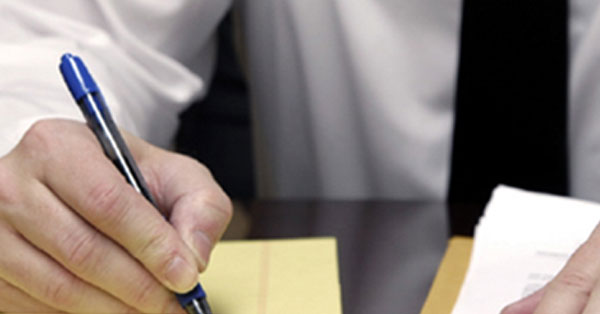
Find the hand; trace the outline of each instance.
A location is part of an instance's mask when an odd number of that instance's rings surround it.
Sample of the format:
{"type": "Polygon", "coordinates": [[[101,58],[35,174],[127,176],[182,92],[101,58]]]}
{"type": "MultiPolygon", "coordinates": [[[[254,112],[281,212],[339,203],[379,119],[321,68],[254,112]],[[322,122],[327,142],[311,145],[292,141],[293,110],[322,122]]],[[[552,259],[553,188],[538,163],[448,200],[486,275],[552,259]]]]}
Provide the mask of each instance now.
{"type": "Polygon", "coordinates": [[[183,313],[170,290],[185,293],[197,284],[197,274],[206,267],[211,249],[221,236],[232,214],[230,201],[204,166],[189,158],[162,150],[124,132],[124,137],[160,208],[170,220],[170,225],[156,209],[132,188],[104,154],[91,131],[82,123],[63,120],[46,120],[35,123],[14,150],[0,160],[0,312],[132,313],[183,313]]]}
{"type": "Polygon", "coordinates": [[[580,246],[557,276],[543,288],[530,296],[508,306],[503,310],[501,314],[519,314],[542,313],[547,314],[594,313],[600,313],[600,260],[600,225],[598,225],[587,240],[580,246]]]}

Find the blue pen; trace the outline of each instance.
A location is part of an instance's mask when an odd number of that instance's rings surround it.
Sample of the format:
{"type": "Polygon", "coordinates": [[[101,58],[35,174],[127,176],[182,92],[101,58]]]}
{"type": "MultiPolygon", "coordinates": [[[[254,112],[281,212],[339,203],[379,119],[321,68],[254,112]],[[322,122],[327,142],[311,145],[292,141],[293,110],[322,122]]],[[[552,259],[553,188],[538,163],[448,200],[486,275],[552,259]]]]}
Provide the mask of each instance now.
{"type": "MultiPolygon", "coordinates": [[[[137,192],[141,193],[151,203],[158,208],[134,160],[110,114],[100,90],[80,58],[67,53],[62,56],[59,68],[66,83],[73,97],[84,115],[88,125],[96,136],[107,156],[115,165],[137,192]]],[[[177,299],[183,308],[190,314],[212,314],[206,299],[206,294],[199,283],[193,290],[185,294],[176,294],[177,299]]]]}

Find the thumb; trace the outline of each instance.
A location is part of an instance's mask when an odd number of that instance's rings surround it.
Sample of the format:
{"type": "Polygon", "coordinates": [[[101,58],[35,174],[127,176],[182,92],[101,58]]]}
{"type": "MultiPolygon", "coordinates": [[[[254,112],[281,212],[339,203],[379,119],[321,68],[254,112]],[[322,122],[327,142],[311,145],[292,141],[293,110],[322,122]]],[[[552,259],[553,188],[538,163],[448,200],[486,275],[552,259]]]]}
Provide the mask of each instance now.
{"type": "Polygon", "coordinates": [[[204,270],[208,262],[212,249],[221,237],[231,219],[232,213],[232,206],[231,201],[214,179],[209,171],[205,166],[193,159],[183,155],[166,151],[148,144],[135,137],[131,146],[134,158],[137,152],[139,159],[138,163],[157,202],[164,214],[168,216],[171,224],[194,254],[200,271],[204,270]]]}
{"type": "Polygon", "coordinates": [[[179,198],[177,202],[173,204],[170,219],[172,224],[196,256],[199,267],[199,271],[203,271],[207,265],[209,260],[210,254],[215,245],[221,238],[231,219],[232,213],[232,207],[230,201],[226,197],[224,193],[216,193],[215,191],[200,190],[188,193],[179,198]]]}
{"type": "Polygon", "coordinates": [[[543,288],[534,293],[522,299],[507,306],[502,310],[501,314],[530,314],[534,312],[537,306],[541,300],[545,289],[543,288]]]}
{"type": "Polygon", "coordinates": [[[207,266],[212,249],[222,236],[232,217],[232,206],[230,200],[213,178],[207,168],[193,159],[179,155],[172,154],[168,162],[162,162],[162,170],[159,174],[162,184],[159,188],[162,192],[160,199],[160,206],[167,209],[170,222],[194,254],[199,266],[199,271],[203,271],[207,266]]]}

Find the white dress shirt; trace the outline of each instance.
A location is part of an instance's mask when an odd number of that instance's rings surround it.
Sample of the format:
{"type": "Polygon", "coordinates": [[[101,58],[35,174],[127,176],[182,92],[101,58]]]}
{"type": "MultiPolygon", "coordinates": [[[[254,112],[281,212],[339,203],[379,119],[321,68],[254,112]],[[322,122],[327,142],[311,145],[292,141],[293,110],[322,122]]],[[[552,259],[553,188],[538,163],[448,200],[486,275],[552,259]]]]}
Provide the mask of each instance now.
{"type": "Polygon", "coordinates": [[[7,153],[18,141],[32,123],[42,118],[59,117],[83,120],[81,113],[70,96],[58,70],[60,56],[66,52],[80,55],[99,84],[116,121],[120,126],[161,146],[168,146],[178,123],[177,114],[196,97],[200,97],[205,91],[212,69],[215,50],[214,31],[230,4],[230,0],[95,0],[91,1],[71,0],[48,1],[44,0],[0,0],[0,155],[7,153]]]}
{"type": "MultiPolygon", "coordinates": [[[[461,5],[461,0],[243,0],[239,2],[246,62],[251,86],[259,194],[266,197],[367,198],[443,200],[448,188],[461,5]]],[[[0,154],[6,154],[35,120],[57,116],[81,119],[78,109],[70,98],[56,67],[61,54],[67,51],[81,55],[98,81],[119,124],[140,136],[162,146],[168,145],[177,124],[177,115],[191,100],[204,94],[212,72],[214,52],[213,32],[231,1],[223,0],[104,0],[18,1],[0,0],[0,154]]],[[[570,175],[572,195],[600,201],[600,122],[600,50],[600,18],[597,0],[570,0],[570,54],[569,119],[570,175]]]]}

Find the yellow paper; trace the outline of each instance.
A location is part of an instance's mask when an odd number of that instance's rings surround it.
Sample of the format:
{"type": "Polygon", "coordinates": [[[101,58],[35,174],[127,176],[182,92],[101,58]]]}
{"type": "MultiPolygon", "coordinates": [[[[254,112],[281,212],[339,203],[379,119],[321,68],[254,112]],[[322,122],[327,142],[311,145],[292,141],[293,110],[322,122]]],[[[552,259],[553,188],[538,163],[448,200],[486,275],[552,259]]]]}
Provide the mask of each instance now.
{"type": "Polygon", "coordinates": [[[206,272],[199,277],[207,293],[210,305],[215,314],[307,314],[341,314],[341,297],[338,272],[336,242],[334,238],[254,241],[226,241],[219,243],[213,252],[210,264],[206,272]]]}

